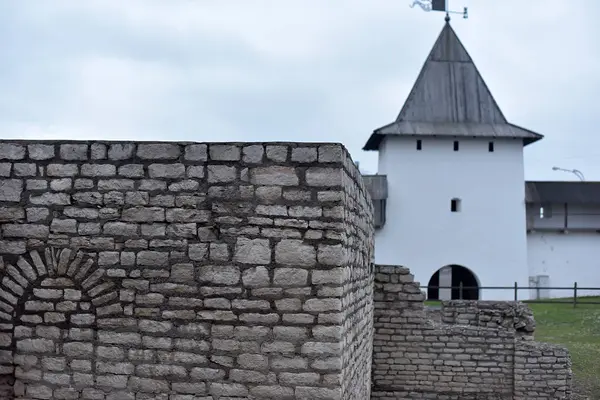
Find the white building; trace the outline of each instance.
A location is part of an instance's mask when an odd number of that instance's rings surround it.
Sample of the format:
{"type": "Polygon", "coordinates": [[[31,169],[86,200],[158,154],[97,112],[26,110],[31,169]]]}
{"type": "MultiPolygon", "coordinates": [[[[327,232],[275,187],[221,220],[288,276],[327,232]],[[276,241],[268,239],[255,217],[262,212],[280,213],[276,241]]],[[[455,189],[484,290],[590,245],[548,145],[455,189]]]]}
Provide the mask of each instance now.
{"type": "Polygon", "coordinates": [[[574,293],[543,288],[559,286],[600,287],[600,186],[594,183],[564,182],[524,182],[523,147],[542,139],[541,135],[508,122],[450,24],[446,23],[427,59],[396,121],[373,131],[363,150],[378,150],[378,174],[365,176],[376,208],[375,263],[408,266],[422,286],[455,286],[463,289],[428,289],[429,298],[468,298],[491,299],[513,299],[515,283],[522,287],[539,285],[541,290],[519,290],[519,299],[541,296],[568,297],[574,293]],[[491,286],[507,288],[503,290],[484,289],[491,286]]]}

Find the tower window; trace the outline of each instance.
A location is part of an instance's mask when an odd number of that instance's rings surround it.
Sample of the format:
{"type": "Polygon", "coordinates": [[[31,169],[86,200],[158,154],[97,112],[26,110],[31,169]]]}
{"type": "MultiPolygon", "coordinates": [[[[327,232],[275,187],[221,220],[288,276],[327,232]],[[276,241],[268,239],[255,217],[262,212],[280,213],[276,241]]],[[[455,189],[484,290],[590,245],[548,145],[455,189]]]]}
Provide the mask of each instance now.
{"type": "Polygon", "coordinates": [[[457,198],[453,198],[451,201],[451,212],[460,212],[461,210],[461,200],[457,198]]]}
{"type": "Polygon", "coordinates": [[[418,139],[416,142],[416,149],[418,150],[422,150],[422,140],[418,139]]]}
{"type": "Polygon", "coordinates": [[[490,152],[494,152],[494,142],[489,142],[488,145],[488,151],[490,152]]]}
{"type": "Polygon", "coordinates": [[[458,151],[459,149],[459,143],[458,141],[454,141],[454,151],[458,151]]]}

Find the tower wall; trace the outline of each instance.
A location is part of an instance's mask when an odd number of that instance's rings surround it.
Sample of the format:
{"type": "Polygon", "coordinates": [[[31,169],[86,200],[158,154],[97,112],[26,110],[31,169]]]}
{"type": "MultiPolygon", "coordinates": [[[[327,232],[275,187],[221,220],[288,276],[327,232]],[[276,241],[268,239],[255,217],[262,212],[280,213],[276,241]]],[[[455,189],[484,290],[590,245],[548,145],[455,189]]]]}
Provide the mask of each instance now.
{"type": "MultiPolygon", "coordinates": [[[[493,141],[494,151],[489,151],[490,139],[458,138],[459,148],[454,152],[454,138],[413,138],[386,136],[380,150],[378,173],[387,175],[388,189],[386,225],[376,232],[375,260],[379,264],[392,264],[408,266],[422,286],[427,285],[433,274],[442,267],[453,264],[465,267],[474,273],[481,286],[514,286],[514,281],[523,286],[528,285],[523,156],[522,140],[501,139],[493,141]],[[451,212],[451,199],[459,199],[458,212],[451,212]],[[421,140],[421,150],[417,150],[417,139],[421,140]]],[[[513,299],[514,291],[483,291],[480,298],[513,299]]]]}

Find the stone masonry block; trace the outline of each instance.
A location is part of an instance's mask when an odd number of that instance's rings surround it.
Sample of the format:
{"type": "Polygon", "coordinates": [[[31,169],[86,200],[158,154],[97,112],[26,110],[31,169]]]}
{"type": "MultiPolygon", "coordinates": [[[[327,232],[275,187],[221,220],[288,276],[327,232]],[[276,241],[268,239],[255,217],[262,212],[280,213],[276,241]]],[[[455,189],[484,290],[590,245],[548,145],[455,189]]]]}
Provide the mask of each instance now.
{"type": "Polygon", "coordinates": [[[238,238],[236,244],[234,257],[236,261],[245,264],[269,264],[271,261],[271,251],[269,239],[256,239],[238,238]]]}
{"type": "Polygon", "coordinates": [[[21,199],[21,195],[23,192],[23,181],[18,179],[0,179],[0,201],[13,202],[19,202],[21,199]]]}
{"type": "Polygon", "coordinates": [[[25,146],[17,144],[5,143],[0,143],[0,159],[11,160],[20,160],[24,159],[25,155],[25,146]]]}
{"type": "Polygon", "coordinates": [[[187,145],[185,148],[185,154],[184,159],[190,161],[207,161],[207,144],[194,144],[192,145],[187,145]]]}
{"type": "Polygon", "coordinates": [[[110,144],[108,152],[108,158],[111,160],[122,160],[131,159],[134,153],[135,148],[135,144],[131,143],[114,143],[110,144]]]}
{"type": "Polygon", "coordinates": [[[210,159],[216,161],[239,161],[241,157],[241,151],[240,147],[236,145],[224,144],[210,144],[209,149],[210,159]]]}
{"type": "Polygon", "coordinates": [[[0,163],[0,177],[10,177],[11,172],[12,168],[12,164],[10,163],[0,163]]]}
{"type": "Polygon", "coordinates": [[[342,180],[343,172],[341,168],[337,168],[310,167],[306,172],[306,181],[309,186],[324,187],[337,187],[342,186],[342,180]]]}
{"type": "Polygon", "coordinates": [[[261,145],[252,145],[243,147],[243,162],[248,163],[256,164],[261,162],[264,154],[264,147],[261,145]]]}
{"type": "Polygon", "coordinates": [[[316,265],[316,252],[314,247],[305,243],[301,240],[289,239],[285,239],[276,244],[275,251],[275,260],[278,264],[287,265],[303,266],[310,267],[316,265]]]}
{"type": "Polygon", "coordinates": [[[306,163],[315,162],[317,159],[317,147],[300,147],[292,149],[292,158],[291,158],[293,162],[306,163]]]}
{"type": "Polygon", "coordinates": [[[137,156],[142,159],[151,160],[158,159],[173,160],[179,158],[181,151],[179,144],[163,143],[150,143],[148,144],[138,144],[137,149],[137,156]]]}
{"type": "Polygon", "coordinates": [[[88,144],[60,144],[60,157],[64,160],[88,160],[88,144]]]}
{"type": "Polygon", "coordinates": [[[299,182],[297,172],[294,167],[275,166],[270,167],[259,167],[251,169],[250,173],[251,179],[251,183],[258,185],[294,186],[297,186],[299,182]]]}
{"type": "Polygon", "coordinates": [[[55,149],[54,145],[40,144],[31,144],[27,146],[28,150],[29,157],[33,160],[46,160],[54,158],[55,154],[55,149]]]}

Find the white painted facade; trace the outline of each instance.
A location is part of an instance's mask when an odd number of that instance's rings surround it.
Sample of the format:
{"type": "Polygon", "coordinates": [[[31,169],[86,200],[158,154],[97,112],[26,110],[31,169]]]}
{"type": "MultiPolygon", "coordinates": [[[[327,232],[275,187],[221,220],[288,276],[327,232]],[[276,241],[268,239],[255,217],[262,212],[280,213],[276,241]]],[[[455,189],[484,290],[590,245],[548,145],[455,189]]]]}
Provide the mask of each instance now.
{"type": "MultiPolygon", "coordinates": [[[[543,211],[536,207],[530,207],[527,218],[529,232],[527,236],[529,273],[531,277],[547,277],[547,287],[573,287],[576,282],[579,288],[577,292],[578,296],[600,295],[600,291],[585,290],[585,288],[600,288],[600,225],[600,206],[592,205],[552,204],[544,204],[543,211]]],[[[541,288],[541,297],[573,297],[573,290],[545,290],[541,288]]]]}
{"type": "MultiPolygon", "coordinates": [[[[523,154],[523,141],[511,139],[494,139],[494,152],[488,152],[489,138],[458,138],[459,150],[454,152],[453,138],[421,138],[386,136],[379,149],[379,174],[387,176],[388,194],[385,225],[375,233],[375,262],[379,264],[393,264],[407,266],[422,285],[427,285],[432,275],[442,267],[452,264],[464,266],[475,274],[481,286],[514,286],[515,281],[525,287],[528,283],[523,154]],[[460,199],[459,212],[451,212],[451,199],[460,199]],[[417,151],[416,140],[421,140],[422,149],[417,151]]],[[[488,292],[482,289],[480,298],[513,299],[514,290],[488,292]]]]}

